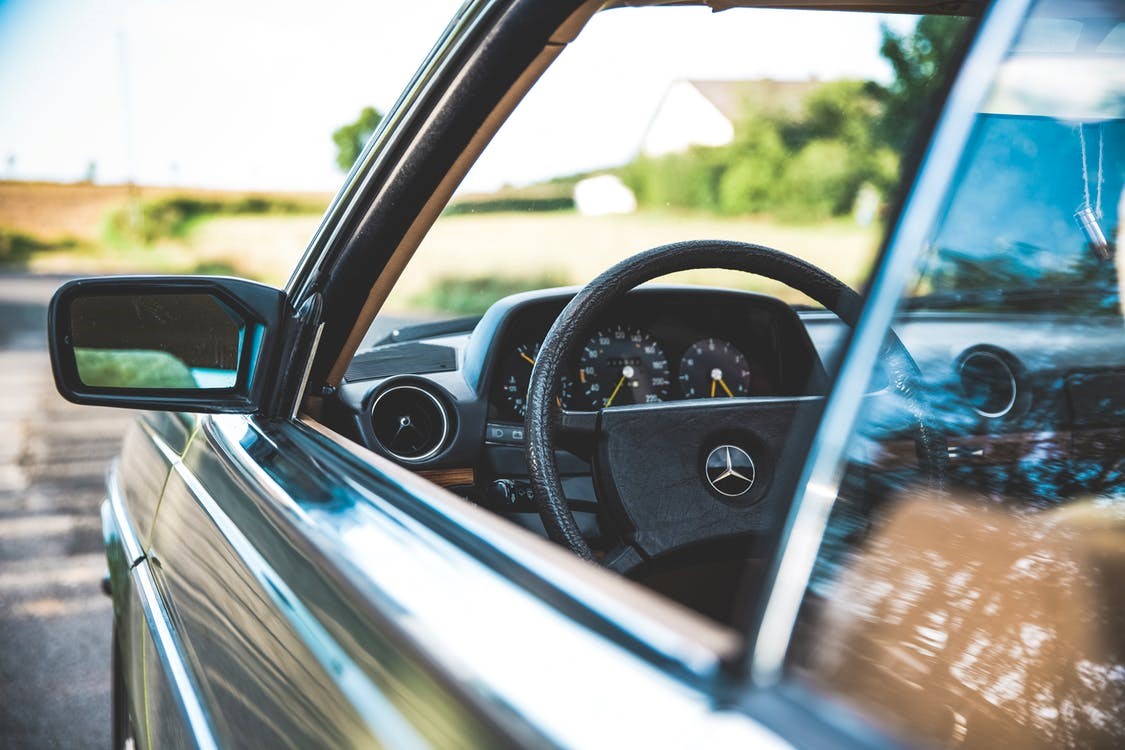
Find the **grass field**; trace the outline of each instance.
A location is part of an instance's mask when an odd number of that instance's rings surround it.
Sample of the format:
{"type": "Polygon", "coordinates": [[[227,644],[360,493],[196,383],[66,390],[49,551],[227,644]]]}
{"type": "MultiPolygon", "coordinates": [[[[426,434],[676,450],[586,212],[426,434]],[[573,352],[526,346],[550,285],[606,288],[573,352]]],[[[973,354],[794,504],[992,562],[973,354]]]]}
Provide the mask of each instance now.
{"type": "MultiPolygon", "coordinates": [[[[443,300],[433,294],[440,281],[483,280],[502,291],[537,285],[545,276],[559,283],[582,284],[616,261],[649,247],[678,240],[708,238],[734,239],[763,244],[803,257],[854,285],[863,282],[879,238],[877,229],[842,220],[800,227],[763,218],[720,218],[711,216],[640,213],[625,216],[585,217],[572,212],[548,213],[493,213],[444,216],[434,226],[393,292],[388,308],[398,311],[443,307],[443,300]]],[[[66,185],[0,182],[0,232],[18,233],[55,248],[34,253],[26,263],[29,270],[60,273],[183,272],[231,273],[282,285],[320,222],[320,213],[205,216],[192,222],[185,236],[160,238],[147,246],[110,241],[106,230],[108,217],[129,207],[136,194],[123,186],[66,185]]],[[[203,200],[234,201],[249,195],[316,206],[327,205],[330,196],[321,194],[256,194],[143,187],[138,194],[142,201],[184,196],[203,200]]],[[[671,280],[763,290],[800,302],[795,294],[746,275],[718,271],[693,271],[671,280]]]]}
{"type": "MultiPolygon", "coordinates": [[[[689,239],[731,239],[762,244],[802,257],[856,286],[867,276],[880,236],[875,227],[860,227],[849,221],[837,221],[809,226],[795,226],[758,218],[719,218],[707,216],[640,213],[622,216],[585,217],[573,213],[495,214],[442,217],[430,232],[397,285],[387,306],[392,309],[406,310],[440,277],[530,279],[548,275],[570,284],[583,284],[624,257],[660,244],[689,239]]],[[[784,287],[739,272],[699,270],[668,277],[668,281],[729,286],[773,293],[794,302],[805,300],[784,287]]]]}

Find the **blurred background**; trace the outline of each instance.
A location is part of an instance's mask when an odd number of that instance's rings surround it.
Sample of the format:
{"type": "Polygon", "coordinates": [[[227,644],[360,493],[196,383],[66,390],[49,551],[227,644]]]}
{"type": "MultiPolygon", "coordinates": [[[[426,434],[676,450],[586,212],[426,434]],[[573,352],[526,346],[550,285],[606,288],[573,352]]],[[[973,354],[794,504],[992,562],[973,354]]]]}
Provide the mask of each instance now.
{"type": "MultiPolygon", "coordinates": [[[[583,282],[614,258],[669,239],[668,226],[683,226],[682,236],[744,238],[816,256],[847,280],[860,281],[879,238],[879,219],[897,181],[900,155],[961,21],[864,15],[760,11],[716,19],[705,8],[643,13],[616,11],[599,16],[535,88],[478,163],[427,243],[425,278],[410,277],[393,301],[397,309],[476,311],[489,300],[451,302],[449,294],[473,288],[454,261],[471,259],[474,280],[502,277],[508,287],[521,287],[515,256],[555,255],[554,266],[538,268],[522,286],[583,282]],[[564,258],[539,246],[547,236],[569,251],[564,258]],[[532,236],[520,231],[521,222],[537,227],[532,236]]],[[[38,273],[196,272],[231,274],[283,285],[347,169],[456,9],[457,3],[441,0],[396,4],[345,0],[317,5],[123,0],[112,3],[0,0],[0,268],[38,273]]]]}
{"type": "MultiPolygon", "coordinates": [[[[104,568],[97,511],[105,470],[130,414],[67,405],[55,394],[45,353],[46,304],[57,285],[78,274],[223,273],[283,285],[352,163],[460,4],[451,0],[334,0],[322,3],[197,0],[0,0],[0,490],[0,747],[108,745],[110,601],[97,588],[104,568]]],[[[713,14],[704,9],[663,9],[656,12],[615,11],[598,16],[531,92],[474,167],[397,285],[385,309],[395,320],[478,314],[499,297],[524,289],[583,283],[618,259],[660,243],[715,236],[762,243],[798,254],[859,286],[870,268],[910,138],[964,25],[960,19],[775,11],[713,14]]],[[[799,302],[792,294],[747,277],[700,271],[678,280],[768,290],[799,302]]]]}

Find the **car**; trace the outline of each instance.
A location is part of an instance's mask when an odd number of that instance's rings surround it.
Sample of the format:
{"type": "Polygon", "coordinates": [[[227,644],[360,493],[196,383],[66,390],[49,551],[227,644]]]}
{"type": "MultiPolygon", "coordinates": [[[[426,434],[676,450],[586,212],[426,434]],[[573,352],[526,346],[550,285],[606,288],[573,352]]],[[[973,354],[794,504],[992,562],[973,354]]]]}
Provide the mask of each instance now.
{"type": "MultiPolygon", "coordinates": [[[[549,87],[550,71],[590,39],[609,103],[642,68],[629,31],[650,15],[685,35],[688,3],[564,0],[472,0],[465,4],[361,154],[285,289],[218,276],[77,279],[61,287],[50,305],[49,344],[57,388],[71,402],[142,410],[109,472],[102,521],[113,606],[114,731],[117,747],[857,747],[1121,747],[1125,738],[1125,334],[1117,244],[1125,211],[1125,6],[1115,0],[757,0],[709,3],[717,25],[771,18],[777,7],[804,9],[846,41],[849,10],[965,15],[930,115],[920,104],[901,114],[919,127],[869,275],[846,285],[813,258],[732,236],[681,236],[695,226],[684,216],[661,223],[651,248],[633,255],[620,235],[623,257],[580,286],[529,288],[491,303],[482,316],[403,321],[378,315],[472,164],[511,114],[549,87]],[[802,293],[796,297],[685,282],[683,274],[711,268],[765,276],[802,293]]],[[[571,129],[608,130],[614,118],[568,102],[527,159],[560,155],[571,129]]],[[[523,216],[529,249],[502,258],[512,268],[560,240],[547,214],[523,216]]],[[[805,155],[817,173],[834,168],[824,144],[805,155]]],[[[443,258],[472,265],[483,251],[461,251],[443,258]]],[[[797,29],[813,57],[812,19],[797,29]]]]}

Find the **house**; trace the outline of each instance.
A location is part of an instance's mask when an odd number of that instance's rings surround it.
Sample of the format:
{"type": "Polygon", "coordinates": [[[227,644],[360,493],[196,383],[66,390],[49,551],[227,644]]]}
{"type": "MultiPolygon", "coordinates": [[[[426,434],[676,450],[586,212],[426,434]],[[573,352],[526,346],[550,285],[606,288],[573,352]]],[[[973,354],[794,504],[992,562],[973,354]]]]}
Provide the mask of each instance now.
{"type": "Polygon", "coordinates": [[[580,180],[574,187],[574,199],[576,211],[586,216],[597,216],[632,213],[637,207],[637,202],[634,194],[617,175],[603,174],[580,180]]]}
{"type": "Polygon", "coordinates": [[[822,83],[818,80],[790,81],[760,79],[756,80],[680,80],[670,85],[642,138],[641,153],[649,157],[681,152],[692,146],[719,146],[732,142],[735,132],[735,123],[750,113],[758,112],[794,116],[800,113],[805,97],[822,83]]]}

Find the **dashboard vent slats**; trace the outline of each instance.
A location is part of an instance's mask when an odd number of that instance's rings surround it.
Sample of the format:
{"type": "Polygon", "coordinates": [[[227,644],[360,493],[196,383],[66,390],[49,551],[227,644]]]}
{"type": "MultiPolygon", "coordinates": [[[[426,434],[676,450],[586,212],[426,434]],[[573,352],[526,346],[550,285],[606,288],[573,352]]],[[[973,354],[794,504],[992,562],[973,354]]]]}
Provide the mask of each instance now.
{"type": "Polygon", "coordinates": [[[389,345],[357,355],[350,364],[345,374],[345,380],[350,382],[376,379],[405,374],[421,374],[456,370],[456,351],[449,347],[413,342],[389,345]]]}
{"type": "Polygon", "coordinates": [[[385,389],[377,395],[370,407],[371,421],[375,439],[386,452],[400,461],[414,463],[427,460],[438,454],[445,445],[451,432],[451,417],[445,405],[439,397],[426,388],[410,384],[396,384],[385,389]]]}

